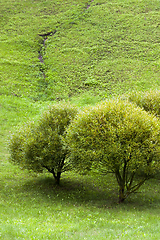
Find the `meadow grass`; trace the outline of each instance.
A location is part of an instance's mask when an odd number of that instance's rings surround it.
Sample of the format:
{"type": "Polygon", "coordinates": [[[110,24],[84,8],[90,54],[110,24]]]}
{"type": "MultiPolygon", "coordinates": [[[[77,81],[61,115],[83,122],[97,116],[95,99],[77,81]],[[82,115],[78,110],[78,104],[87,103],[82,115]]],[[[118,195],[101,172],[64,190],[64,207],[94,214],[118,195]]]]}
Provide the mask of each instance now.
{"type": "Polygon", "coordinates": [[[21,172],[16,166],[12,166],[6,162],[1,165],[1,182],[2,186],[1,195],[1,239],[92,239],[132,239],[136,238],[141,239],[159,239],[160,232],[159,229],[159,204],[160,200],[159,187],[157,180],[153,180],[145,184],[144,188],[138,193],[127,200],[125,204],[117,205],[117,186],[113,177],[109,176],[98,177],[92,176],[80,176],[72,172],[63,175],[61,184],[58,188],[54,183],[53,178],[47,174],[36,176],[25,171],[21,172]]]}
{"type": "MultiPolygon", "coordinates": [[[[9,131],[15,131],[14,126],[21,125],[29,119],[36,120],[41,112],[47,107],[46,103],[40,102],[33,103],[27,100],[21,99],[12,96],[8,102],[9,95],[5,100],[6,108],[4,111],[3,119],[5,116],[7,121],[2,122],[2,134],[0,138],[2,142],[1,146],[0,175],[0,239],[10,240],[11,239],[85,239],[132,239],[136,238],[141,239],[159,239],[160,233],[159,227],[160,201],[160,194],[159,179],[154,179],[145,183],[138,193],[132,195],[126,200],[124,204],[118,204],[118,187],[114,176],[110,175],[80,175],[73,172],[69,172],[62,175],[61,183],[59,187],[55,185],[54,179],[52,175],[46,172],[37,175],[31,172],[25,170],[21,170],[18,166],[15,166],[8,162],[9,154],[6,144],[8,139],[9,131]]],[[[85,102],[83,97],[79,103],[80,107],[86,104],[95,104],[89,100],[89,95],[85,102]]]]}
{"type": "Polygon", "coordinates": [[[48,1],[42,1],[0,0],[0,9],[1,24],[0,33],[0,70],[1,80],[0,105],[1,109],[0,124],[1,129],[0,134],[0,239],[8,240],[24,239],[28,240],[37,239],[88,239],[160,239],[159,217],[160,213],[160,194],[159,179],[148,180],[138,193],[129,197],[124,204],[118,204],[118,187],[113,176],[99,176],[95,175],[83,176],[70,172],[62,175],[61,185],[57,187],[52,176],[47,173],[37,175],[20,169],[8,162],[9,155],[7,144],[10,133],[14,131],[17,125],[21,125],[29,120],[36,121],[40,114],[48,105],[60,100],[68,100],[80,107],[86,105],[92,105],[104,98],[110,98],[133,90],[159,89],[160,63],[159,34],[160,4],[158,0],[149,1],[127,0],[122,1],[118,0],[107,1],[101,0],[88,1],[84,0],[48,1]],[[40,35],[56,30],[55,34],[48,37],[44,44],[44,38],[40,35]],[[42,55],[44,63],[39,62],[39,51],[42,55]]]}
{"type": "Polygon", "coordinates": [[[117,1],[107,1],[99,0],[89,1],[85,0],[77,1],[69,0],[65,1],[35,1],[29,0],[25,1],[15,0],[17,1],[2,0],[0,8],[1,20],[2,18],[0,33],[0,50],[1,94],[12,95],[23,97],[27,97],[33,100],[55,100],[70,99],[88,93],[92,96],[97,96],[101,99],[134,90],[142,90],[159,88],[160,61],[159,57],[160,53],[159,42],[159,16],[160,4],[158,0],[135,1],[131,0],[117,1]],[[56,33],[49,35],[47,38],[43,35],[49,32],[56,33]],[[40,52],[43,59],[43,63],[38,59],[40,52]]]}

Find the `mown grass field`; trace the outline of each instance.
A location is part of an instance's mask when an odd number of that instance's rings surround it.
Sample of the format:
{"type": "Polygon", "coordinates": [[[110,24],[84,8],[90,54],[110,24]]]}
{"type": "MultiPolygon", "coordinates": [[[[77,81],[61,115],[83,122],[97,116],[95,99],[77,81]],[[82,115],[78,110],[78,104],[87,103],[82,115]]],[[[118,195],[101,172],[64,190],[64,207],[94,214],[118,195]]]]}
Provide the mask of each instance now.
{"type": "Polygon", "coordinates": [[[1,83],[0,98],[0,221],[0,239],[39,239],[88,239],[160,239],[160,188],[158,179],[150,180],[141,188],[140,192],[128,198],[124,204],[117,204],[117,197],[118,193],[116,181],[110,175],[104,176],[81,176],[71,172],[62,175],[61,187],[54,186],[54,179],[48,173],[36,175],[22,170],[8,162],[9,153],[7,147],[7,143],[10,133],[14,131],[15,127],[31,119],[35,121],[48,104],[62,100],[70,101],[79,106],[83,106],[87,104],[94,104],[102,99],[115,97],[133,90],[142,91],[150,89],[160,89],[160,50],[159,46],[160,20],[160,0],[146,1],[133,0],[114,0],[110,1],[100,0],[89,1],[85,0],[48,1],[18,0],[0,0],[0,18],[1,22],[0,35],[0,79],[1,83]]]}

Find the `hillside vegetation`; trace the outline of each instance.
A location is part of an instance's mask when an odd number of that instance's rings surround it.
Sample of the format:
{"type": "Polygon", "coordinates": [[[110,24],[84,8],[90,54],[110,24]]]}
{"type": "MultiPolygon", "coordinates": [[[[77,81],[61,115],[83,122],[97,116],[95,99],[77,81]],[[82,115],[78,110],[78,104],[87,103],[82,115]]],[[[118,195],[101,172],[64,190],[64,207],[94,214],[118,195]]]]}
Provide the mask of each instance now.
{"type": "Polygon", "coordinates": [[[160,73],[160,59],[159,36],[160,4],[158,0],[135,1],[131,0],[127,1],[109,1],[99,0],[89,1],[85,0],[77,1],[70,0],[64,1],[35,1],[31,0],[23,1],[1,1],[0,8],[1,14],[0,49],[1,55],[0,59],[1,73],[1,94],[18,96],[19,97],[28,97],[34,100],[45,100],[66,99],[86,92],[93,95],[102,98],[129,91],[134,89],[143,90],[150,88],[158,88],[160,85],[159,77],[160,73]],[[39,57],[40,53],[44,63],[40,61],[39,57]]]}
{"type": "Polygon", "coordinates": [[[154,0],[64,0],[0,0],[0,109],[0,226],[0,239],[8,240],[39,239],[53,240],[62,239],[94,239],[160,239],[159,222],[160,196],[159,179],[153,179],[149,182],[144,184],[143,190],[127,200],[125,205],[118,206],[117,201],[118,191],[115,178],[108,176],[99,177],[90,175],[83,176],[70,172],[63,175],[60,188],[54,185],[53,179],[47,173],[36,175],[11,164],[8,160],[9,155],[7,147],[9,134],[15,131],[15,126],[22,125],[30,120],[36,121],[47,106],[60,101],[69,101],[81,107],[87,104],[94,104],[103,99],[109,98],[135,91],[135,95],[130,95],[130,100],[135,101],[138,106],[145,108],[140,97],[140,91],[160,89],[160,49],[159,45],[160,21],[160,0],[154,0]]]}

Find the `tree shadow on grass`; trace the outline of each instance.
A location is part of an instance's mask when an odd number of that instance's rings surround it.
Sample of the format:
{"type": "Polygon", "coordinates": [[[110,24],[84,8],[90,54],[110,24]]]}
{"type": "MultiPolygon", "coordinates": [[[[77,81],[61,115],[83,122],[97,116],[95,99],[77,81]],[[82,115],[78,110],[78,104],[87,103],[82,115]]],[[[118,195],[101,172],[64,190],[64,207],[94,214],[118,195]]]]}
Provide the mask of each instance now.
{"type": "Polygon", "coordinates": [[[55,184],[54,178],[49,176],[41,176],[31,180],[26,181],[22,186],[20,191],[25,192],[29,192],[30,195],[34,195],[38,194],[38,198],[43,200],[45,199],[50,201],[59,202],[65,202],[65,204],[82,205],[91,205],[100,208],[104,207],[108,207],[108,208],[117,206],[118,195],[117,187],[114,186],[114,184],[110,185],[103,184],[103,187],[98,180],[94,181],[94,177],[90,177],[77,175],[72,176],[66,174],[66,176],[61,178],[61,182],[59,186],[55,184]]]}
{"type": "Polygon", "coordinates": [[[108,209],[113,208],[120,208],[128,211],[128,210],[132,208],[141,211],[145,209],[156,209],[160,207],[160,189],[155,179],[148,184],[146,184],[140,189],[139,193],[133,194],[122,204],[118,204],[118,189],[116,181],[113,178],[113,176],[106,176],[102,178],[98,179],[93,176],[84,176],[72,174],[66,175],[61,179],[61,183],[58,187],[55,183],[54,178],[47,175],[36,177],[26,181],[17,191],[22,193],[24,196],[28,194],[29,198],[37,199],[38,204],[49,203],[68,205],[79,206],[92,206],[92,207],[108,209]]]}

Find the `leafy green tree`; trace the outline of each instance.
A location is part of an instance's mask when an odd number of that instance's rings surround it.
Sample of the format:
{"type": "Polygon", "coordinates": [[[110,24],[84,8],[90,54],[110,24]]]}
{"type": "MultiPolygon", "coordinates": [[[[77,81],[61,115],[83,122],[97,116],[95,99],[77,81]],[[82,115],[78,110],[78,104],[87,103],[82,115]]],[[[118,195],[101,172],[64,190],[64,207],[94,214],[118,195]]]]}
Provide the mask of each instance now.
{"type": "Polygon", "coordinates": [[[128,100],[134,103],[138,106],[149,112],[154,114],[156,116],[160,118],[160,90],[149,90],[151,91],[141,92],[133,92],[128,95],[128,100]]]}
{"type": "Polygon", "coordinates": [[[87,171],[96,168],[100,171],[104,171],[112,173],[115,175],[119,188],[119,202],[123,202],[130,194],[137,191],[143,183],[155,173],[157,169],[160,169],[160,151],[159,147],[160,139],[160,131],[159,120],[153,115],[149,114],[145,111],[128,102],[119,100],[115,100],[111,101],[105,101],[96,106],[91,109],[85,109],[79,113],[68,128],[66,138],[66,143],[70,149],[70,160],[75,168],[79,171],[87,171]],[[136,179],[136,175],[140,169],[144,172],[143,177],[136,179]]]}
{"type": "Polygon", "coordinates": [[[49,111],[45,111],[37,122],[31,122],[22,127],[19,131],[12,135],[9,147],[10,149],[10,161],[14,163],[18,164],[23,168],[30,169],[36,172],[43,172],[44,169],[46,169],[51,173],[52,173],[58,185],[59,184],[61,173],[67,170],[69,166],[65,162],[66,157],[68,149],[63,147],[62,139],[65,136],[66,128],[70,123],[76,114],[78,109],[68,104],[62,104],[54,105],[47,110],[49,111]]]}

